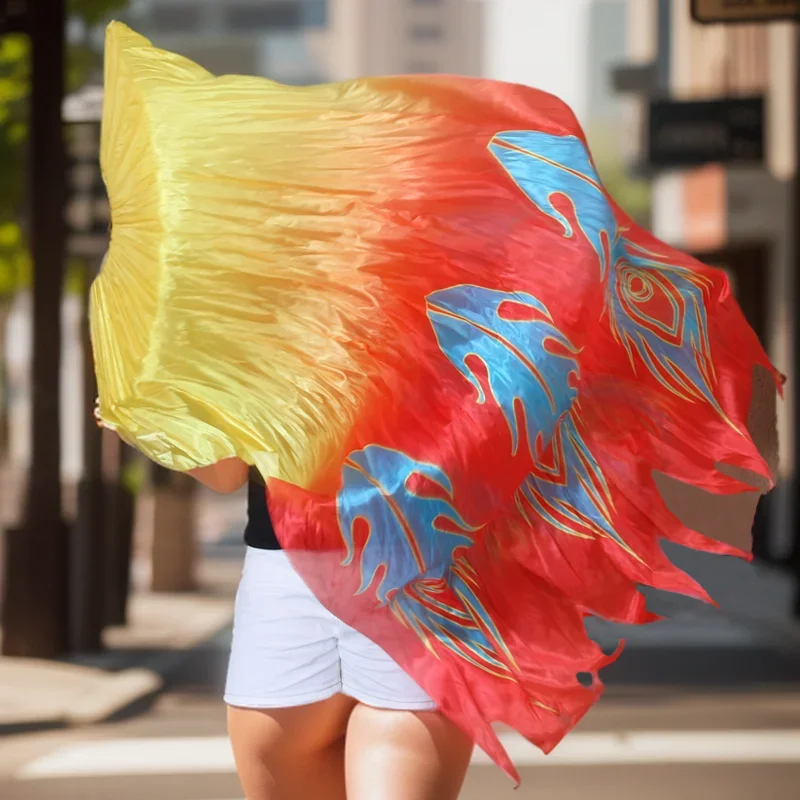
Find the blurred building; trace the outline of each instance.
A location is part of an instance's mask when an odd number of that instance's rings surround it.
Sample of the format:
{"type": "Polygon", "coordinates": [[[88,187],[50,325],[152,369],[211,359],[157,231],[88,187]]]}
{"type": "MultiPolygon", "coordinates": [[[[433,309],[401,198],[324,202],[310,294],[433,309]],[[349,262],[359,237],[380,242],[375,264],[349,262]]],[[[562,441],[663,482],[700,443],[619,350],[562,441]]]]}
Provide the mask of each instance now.
{"type": "Polygon", "coordinates": [[[132,0],[125,18],[136,30],[151,39],[159,46],[182,54],[198,62],[215,74],[265,74],[280,81],[302,84],[323,80],[325,76],[324,51],[324,37],[327,21],[327,0],[231,0],[225,3],[218,0],[132,0]]]}
{"type": "Polygon", "coordinates": [[[484,52],[483,0],[329,0],[329,13],[331,40],[330,71],[333,78],[338,79],[370,74],[443,73],[479,76],[483,74],[484,52]]]}
{"type": "Polygon", "coordinates": [[[375,74],[442,73],[480,74],[482,69],[482,0],[225,0],[134,0],[125,19],[159,46],[186,55],[216,74],[260,74],[285,83],[306,84],[375,74]]]}
{"type": "Polygon", "coordinates": [[[585,127],[590,128],[596,125],[608,128],[616,128],[620,122],[622,101],[619,95],[614,90],[611,72],[625,57],[627,43],[626,38],[626,22],[627,6],[625,0],[596,0],[588,7],[588,28],[590,33],[587,45],[588,78],[587,83],[587,106],[585,127]]]}
{"type": "MultiPolygon", "coordinates": [[[[596,41],[592,29],[594,0],[487,0],[485,4],[485,77],[528,85],[556,95],[571,107],[582,124],[586,124],[590,111],[590,95],[589,76],[594,73],[598,82],[608,78],[608,73],[596,74],[597,63],[590,65],[591,58],[601,50],[607,52],[606,42],[596,41]]],[[[613,50],[617,36],[613,36],[607,45],[613,50]]]]}
{"type": "MultiPolygon", "coordinates": [[[[625,147],[630,169],[653,177],[652,221],[657,236],[728,272],[740,304],[780,371],[791,373],[791,347],[795,312],[791,305],[791,276],[798,255],[793,252],[793,195],[798,111],[795,99],[797,66],[796,29],[792,23],[701,25],[691,19],[690,0],[627,0],[628,63],[615,74],[626,103],[625,147]],[[675,164],[655,166],[649,159],[657,142],[647,142],[652,120],[650,109],[655,101],[677,102],[730,100],[731,113],[754,113],[752,129],[763,139],[763,158],[729,159],[694,167],[680,164],[681,152],[702,144],[702,136],[715,137],[727,132],[713,119],[704,127],[700,120],[659,130],[659,136],[673,135],[675,164]],[[753,111],[743,104],[737,111],[736,99],[763,104],[763,110],[753,111]]],[[[797,459],[792,450],[791,411],[794,401],[791,383],[779,412],[782,487],[768,500],[768,516],[760,518],[759,555],[779,562],[787,557],[792,547],[790,479],[797,459]]]]}

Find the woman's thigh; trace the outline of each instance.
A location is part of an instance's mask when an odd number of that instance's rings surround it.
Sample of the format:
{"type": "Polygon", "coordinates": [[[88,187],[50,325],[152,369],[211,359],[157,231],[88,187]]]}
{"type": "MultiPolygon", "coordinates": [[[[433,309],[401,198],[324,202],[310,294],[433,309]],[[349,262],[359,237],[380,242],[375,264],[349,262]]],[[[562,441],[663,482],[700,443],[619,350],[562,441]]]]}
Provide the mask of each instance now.
{"type": "Polygon", "coordinates": [[[248,800],[342,800],[344,796],[344,742],[347,720],[355,702],[341,695],[341,669],[337,646],[338,621],[323,608],[293,569],[284,552],[248,549],[236,603],[232,647],[225,696],[229,710],[229,729],[238,771],[248,800]]]}
{"type": "Polygon", "coordinates": [[[360,704],[353,710],[348,723],[346,745],[346,772],[347,800],[456,800],[460,792],[474,745],[458,728],[436,711],[419,712],[384,710],[360,704]]]}
{"type": "Polygon", "coordinates": [[[330,699],[307,706],[271,710],[228,707],[228,728],[238,772],[247,800],[340,800],[345,798],[344,746],[347,723],[355,701],[337,694],[330,699]]]}

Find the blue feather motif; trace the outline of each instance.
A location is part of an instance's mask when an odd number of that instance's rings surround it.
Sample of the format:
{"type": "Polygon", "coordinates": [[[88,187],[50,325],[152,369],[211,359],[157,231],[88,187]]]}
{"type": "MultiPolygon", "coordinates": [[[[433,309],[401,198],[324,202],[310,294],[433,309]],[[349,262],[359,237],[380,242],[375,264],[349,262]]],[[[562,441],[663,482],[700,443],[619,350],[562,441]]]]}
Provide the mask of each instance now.
{"type": "Polygon", "coordinates": [[[467,285],[436,292],[428,297],[428,314],[442,351],[459,372],[478,390],[478,402],[487,402],[481,383],[467,365],[468,356],[477,356],[484,362],[492,398],[504,414],[512,433],[512,449],[516,453],[519,437],[515,412],[517,405],[524,409],[528,441],[534,469],[516,493],[516,501],[521,514],[530,523],[528,513],[532,511],[562,532],[586,538],[603,537],[611,539],[628,552],[632,552],[613,526],[613,506],[608,486],[599,466],[582,438],[577,421],[575,378],[579,376],[578,351],[566,336],[554,325],[550,312],[540,300],[528,294],[508,293],[467,285]],[[502,309],[507,302],[534,312],[534,320],[504,319],[502,309]]]}
{"type": "MultiPolygon", "coordinates": [[[[577,350],[555,325],[546,307],[534,296],[463,285],[433,293],[428,299],[428,315],[441,348],[458,372],[475,387],[478,404],[487,402],[481,381],[469,365],[470,356],[483,361],[492,398],[502,411],[511,432],[513,454],[518,451],[521,435],[517,410],[523,412],[525,432],[534,467],[515,495],[520,514],[529,522],[531,511],[560,532],[584,538],[607,537],[637,558],[614,528],[613,504],[607,482],[581,434],[573,375],[578,375],[577,350]],[[531,311],[529,319],[503,315],[505,303],[531,311]]],[[[359,555],[362,593],[377,581],[377,597],[430,646],[433,640],[478,667],[501,677],[510,677],[515,667],[512,655],[479,598],[477,579],[459,549],[471,547],[473,530],[454,507],[451,480],[436,466],[418,462],[397,451],[373,445],[351,455],[344,467],[343,486],[337,498],[339,520],[350,563],[359,555]],[[409,479],[417,473],[439,485],[448,499],[419,496],[409,486],[409,479]],[[358,520],[368,523],[369,535],[361,549],[353,539],[358,520]],[[436,522],[446,518],[459,532],[444,530],[436,522]]],[[[597,255],[600,278],[606,280],[607,306],[614,335],[627,352],[633,366],[643,364],[667,389],[686,399],[705,400],[722,413],[712,391],[714,377],[707,331],[706,300],[712,284],[708,278],[646,251],[624,238],[583,143],[575,136],[560,137],[536,132],[513,132],[497,135],[488,147],[526,196],[545,214],[560,223],[568,239],[576,235],[572,222],[552,202],[557,194],[571,202],[576,223],[597,255]]]]}
{"type": "Polygon", "coordinates": [[[713,391],[715,379],[709,344],[706,308],[712,281],[700,273],[672,264],[668,260],[647,252],[624,238],[584,143],[577,137],[520,131],[497,134],[489,145],[490,150],[525,195],[545,214],[561,224],[567,237],[575,235],[572,224],[553,204],[554,196],[562,196],[571,202],[578,225],[597,254],[601,277],[607,280],[607,303],[613,334],[625,348],[634,369],[640,364],[645,366],[664,387],[685,400],[706,402],[724,417],[713,391]]]}
{"type": "Polygon", "coordinates": [[[360,553],[361,581],[360,592],[364,592],[377,580],[376,592],[380,601],[385,602],[391,594],[419,577],[442,577],[452,562],[457,549],[471,546],[473,529],[466,523],[450,501],[439,497],[422,497],[411,489],[408,482],[414,475],[421,475],[438,485],[448,497],[452,497],[452,486],[448,477],[436,466],[415,461],[399,451],[371,444],[365,449],[352,453],[345,462],[343,473],[343,485],[336,498],[339,522],[347,549],[346,564],[350,564],[357,552],[354,531],[357,521],[362,520],[368,525],[369,533],[360,553]],[[448,520],[460,533],[445,532],[438,524],[440,519],[448,520]]]}
{"type": "Polygon", "coordinates": [[[392,610],[406,626],[414,630],[423,641],[429,642],[431,636],[450,652],[483,670],[501,678],[510,678],[518,669],[510,651],[478,595],[479,583],[473,569],[464,558],[457,558],[442,579],[414,581],[391,599],[392,610]]]}
{"type": "Polygon", "coordinates": [[[513,659],[498,630],[476,592],[477,583],[468,563],[457,551],[471,547],[475,529],[464,520],[452,503],[453,488],[448,477],[436,466],[416,461],[401,452],[375,445],[349,455],[344,467],[342,487],[337,496],[339,524],[347,549],[346,565],[352,564],[357,556],[361,572],[360,594],[374,585],[379,601],[388,605],[403,624],[414,630],[431,650],[431,640],[486,671],[502,677],[510,677],[513,659]],[[418,474],[437,485],[445,497],[425,497],[410,488],[410,480],[418,474]],[[355,529],[359,521],[367,523],[367,540],[360,547],[355,540],[355,529]],[[447,520],[459,533],[442,529],[440,520],[447,520]]]}
{"type": "Polygon", "coordinates": [[[562,421],[546,453],[541,453],[534,463],[534,469],[517,492],[515,498],[518,510],[527,523],[533,525],[530,515],[531,511],[557,531],[583,539],[608,538],[636,559],[640,558],[622,538],[614,526],[614,503],[607,481],[599,465],[586,444],[580,432],[579,410],[576,406],[562,421]]]}
{"type": "Polygon", "coordinates": [[[549,311],[537,298],[525,293],[510,293],[469,285],[461,285],[433,293],[427,298],[428,315],[441,349],[456,368],[477,389],[477,403],[483,404],[486,400],[481,382],[469,367],[468,358],[477,357],[487,368],[489,387],[494,400],[501,409],[511,432],[512,454],[516,455],[521,440],[516,408],[523,410],[528,445],[532,453],[538,436],[548,441],[561,417],[571,406],[577,393],[570,381],[570,376],[576,371],[575,350],[569,341],[554,325],[549,311]],[[530,318],[514,319],[502,314],[507,305],[528,311],[530,318]]]}
{"type": "Polygon", "coordinates": [[[556,209],[553,203],[554,196],[562,196],[571,203],[577,223],[597,254],[601,268],[601,276],[605,276],[608,266],[607,249],[613,240],[617,225],[613,211],[602,190],[600,182],[585,145],[575,136],[555,136],[540,132],[521,131],[498,134],[489,145],[489,149],[519,188],[543,213],[560,223],[567,238],[575,236],[572,223],[564,214],[556,209]]]}
{"type": "Polygon", "coordinates": [[[625,257],[618,260],[613,276],[615,283],[609,294],[610,317],[613,335],[625,348],[634,369],[637,355],[663,386],[684,400],[707,402],[722,416],[726,417],[713,392],[716,379],[708,336],[707,299],[713,283],[709,278],[688,268],[672,264],[625,240],[625,257]],[[655,315],[650,308],[655,300],[661,307],[661,313],[655,315]]]}

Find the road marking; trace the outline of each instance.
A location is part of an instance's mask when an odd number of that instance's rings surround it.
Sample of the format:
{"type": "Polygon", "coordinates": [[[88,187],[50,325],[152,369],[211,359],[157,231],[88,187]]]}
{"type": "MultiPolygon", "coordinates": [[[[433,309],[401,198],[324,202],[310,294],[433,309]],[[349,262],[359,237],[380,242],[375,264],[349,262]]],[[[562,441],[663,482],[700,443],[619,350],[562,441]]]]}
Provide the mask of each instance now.
{"type": "MultiPolygon", "coordinates": [[[[568,736],[551,755],[546,756],[516,733],[502,733],[499,737],[511,758],[518,766],[586,766],[650,764],[800,763],[800,730],[752,731],[744,730],[738,731],[645,731],[610,733],[578,733],[568,736]]],[[[492,763],[484,753],[476,751],[472,762],[476,764],[492,763]]]]}
{"type": "MultiPolygon", "coordinates": [[[[761,764],[800,763],[800,730],[731,730],[725,731],[645,731],[610,733],[573,733],[548,757],[515,733],[501,733],[500,738],[512,759],[520,767],[686,764],[755,763],[761,764]]],[[[226,737],[187,738],[143,738],[82,742],[66,745],[22,767],[14,776],[20,780],[71,778],[116,775],[165,775],[231,773],[235,768],[230,745],[226,737]]],[[[485,754],[476,750],[472,763],[482,765],[491,763],[485,754]]]]}
{"type": "Polygon", "coordinates": [[[17,779],[69,778],[116,775],[165,775],[228,773],[236,771],[228,737],[193,737],[165,738],[155,737],[82,742],[66,745],[24,766],[16,775],[17,779]]]}

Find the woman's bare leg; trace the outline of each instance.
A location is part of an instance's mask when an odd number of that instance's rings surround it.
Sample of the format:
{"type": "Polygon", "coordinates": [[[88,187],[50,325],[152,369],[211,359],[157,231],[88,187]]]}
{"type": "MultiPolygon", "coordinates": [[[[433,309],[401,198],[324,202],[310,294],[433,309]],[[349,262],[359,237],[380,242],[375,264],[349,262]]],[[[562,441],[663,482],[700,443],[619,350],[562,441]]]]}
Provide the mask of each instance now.
{"type": "Polygon", "coordinates": [[[238,772],[247,800],[345,800],[344,743],[348,720],[354,702],[340,694],[325,701],[302,707],[264,710],[228,707],[228,727],[238,772]]]}
{"type": "Polygon", "coordinates": [[[473,745],[459,729],[437,712],[417,712],[382,710],[359,704],[353,711],[348,725],[346,743],[346,772],[347,800],[457,800],[468,767],[473,745]]]}

